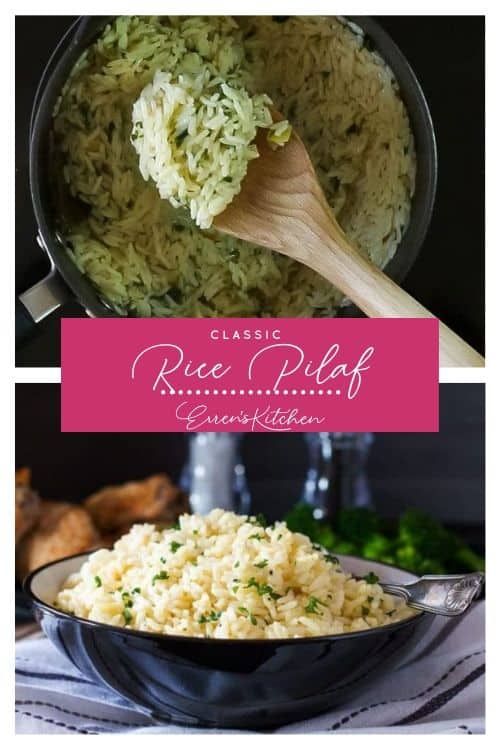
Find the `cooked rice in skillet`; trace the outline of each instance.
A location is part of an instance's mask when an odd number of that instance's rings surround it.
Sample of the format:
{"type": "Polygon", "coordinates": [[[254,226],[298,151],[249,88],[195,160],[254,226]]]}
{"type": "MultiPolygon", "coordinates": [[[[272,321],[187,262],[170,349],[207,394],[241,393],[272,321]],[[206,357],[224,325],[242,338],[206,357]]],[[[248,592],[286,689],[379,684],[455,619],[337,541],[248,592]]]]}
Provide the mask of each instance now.
{"type": "Polygon", "coordinates": [[[376,53],[364,46],[362,35],[339,19],[300,16],[278,24],[271,18],[188,17],[178,18],[120,17],[104,31],[100,39],[85,52],[69,79],[55,113],[54,129],[63,178],[72,193],[89,206],[89,216],[80,221],[70,220],[63,229],[75,262],[119,313],[146,316],[302,316],[333,315],[343,296],[314,272],[281,255],[194,226],[190,218],[160,198],[154,185],[141,177],[136,154],[130,142],[133,104],[157,70],[175,71],[184,66],[215,62],[222,77],[233,75],[252,93],[266,92],[305,141],[329,201],[343,227],[355,244],[381,267],[393,256],[409,219],[415,168],[414,145],[407,115],[391,71],[376,53]]]}

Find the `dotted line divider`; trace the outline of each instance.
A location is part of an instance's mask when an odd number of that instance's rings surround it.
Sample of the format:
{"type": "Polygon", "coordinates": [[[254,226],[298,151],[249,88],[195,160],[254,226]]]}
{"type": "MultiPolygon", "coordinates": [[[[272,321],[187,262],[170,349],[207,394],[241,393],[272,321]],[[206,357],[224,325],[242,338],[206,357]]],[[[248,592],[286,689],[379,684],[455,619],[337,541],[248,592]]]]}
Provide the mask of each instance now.
{"type": "Polygon", "coordinates": [[[170,389],[172,390],[161,389],[159,393],[163,396],[168,395],[173,396],[177,395],[182,396],[202,395],[225,396],[287,396],[341,396],[341,390],[323,389],[283,389],[279,390],[267,389],[201,389],[170,389]]]}

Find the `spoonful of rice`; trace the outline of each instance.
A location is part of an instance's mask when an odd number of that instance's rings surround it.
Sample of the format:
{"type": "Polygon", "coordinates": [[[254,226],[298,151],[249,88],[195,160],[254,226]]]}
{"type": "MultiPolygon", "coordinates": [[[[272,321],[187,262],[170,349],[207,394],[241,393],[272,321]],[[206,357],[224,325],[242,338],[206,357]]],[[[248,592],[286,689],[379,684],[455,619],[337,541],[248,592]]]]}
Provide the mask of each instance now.
{"type": "MultiPolygon", "coordinates": [[[[259,157],[249,162],[246,175],[241,184],[241,189],[223,211],[215,217],[213,224],[220,231],[284,254],[310,267],[340,289],[369,317],[429,318],[433,315],[358,251],[350,242],[335,219],[320,186],[305,146],[295,132],[281,148],[273,149],[264,131],[259,129],[256,141],[259,157]]],[[[465,366],[484,367],[484,359],[447,326],[439,322],[440,365],[446,367],[465,366]]],[[[282,118],[273,114],[275,121],[282,118]]]]}

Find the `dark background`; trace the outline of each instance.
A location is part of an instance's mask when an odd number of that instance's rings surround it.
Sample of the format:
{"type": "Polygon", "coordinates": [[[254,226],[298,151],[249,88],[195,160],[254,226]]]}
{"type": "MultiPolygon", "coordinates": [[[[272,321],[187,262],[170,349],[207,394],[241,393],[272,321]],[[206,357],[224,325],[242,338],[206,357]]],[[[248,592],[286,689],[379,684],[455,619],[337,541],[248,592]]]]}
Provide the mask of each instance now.
{"type": "MultiPolygon", "coordinates": [[[[483,17],[389,16],[378,19],[405,54],[419,79],[428,101],[435,125],[439,159],[439,175],[436,205],[430,230],[418,260],[404,283],[406,289],[478,350],[484,352],[484,21],[483,17]]],[[[48,262],[35,242],[36,228],[30,202],[28,179],[28,128],[32,101],[36,86],[48,57],[73,17],[25,17],[16,17],[16,287],[18,294],[40,279],[48,269],[48,262]]],[[[83,315],[77,304],[69,304],[40,324],[40,336],[17,352],[17,366],[59,365],[59,317],[83,315]]]]}
{"type": "MultiPolygon", "coordinates": [[[[406,507],[418,507],[449,523],[463,526],[471,542],[481,544],[483,535],[484,509],[484,384],[441,384],[440,389],[440,432],[434,433],[376,434],[367,469],[377,509],[388,518],[397,517],[406,507]]],[[[33,469],[33,485],[44,498],[78,501],[103,485],[139,478],[158,472],[165,472],[177,481],[186,457],[187,436],[179,433],[149,434],[103,433],[89,434],[60,432],[60,392],[57,384],[17,384],[16,389],[16,467],[29,466],[33,469]]],[[[264,512],[270,521],[278,518],[300,498],[307,466],[307,453],[303,434],[246,434],[242,441],[242,452],[254,505],[253,512],[264,512]]]]}

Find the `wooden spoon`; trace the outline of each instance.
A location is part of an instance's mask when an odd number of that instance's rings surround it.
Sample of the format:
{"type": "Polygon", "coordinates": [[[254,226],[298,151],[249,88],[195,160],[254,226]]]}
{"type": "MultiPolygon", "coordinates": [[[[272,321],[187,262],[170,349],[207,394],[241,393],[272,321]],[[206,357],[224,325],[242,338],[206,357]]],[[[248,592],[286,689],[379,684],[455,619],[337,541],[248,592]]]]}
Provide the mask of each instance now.
{"type": "MultiPolygon", "coordinates": [[[[241,191],[224,211],[215,218],[214,225],[218,230],[248,241],[280,252],[310,267],[340,289],[369,317],[400,317],[417,318],[434,316],[353,247],[335,219],[320,186],[305,146],[294,131],[285,147],[272,150],[266,141],[266,131],[260,130],[257,139],[260,158],[251,161],[241,191]]],[[[484,367],[484,359],[471,347],[445,325],[439,322],[440,365],[444,367],[484,367]]]]}

